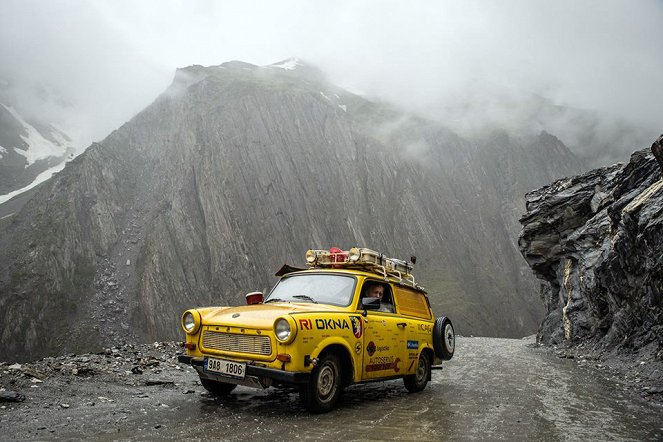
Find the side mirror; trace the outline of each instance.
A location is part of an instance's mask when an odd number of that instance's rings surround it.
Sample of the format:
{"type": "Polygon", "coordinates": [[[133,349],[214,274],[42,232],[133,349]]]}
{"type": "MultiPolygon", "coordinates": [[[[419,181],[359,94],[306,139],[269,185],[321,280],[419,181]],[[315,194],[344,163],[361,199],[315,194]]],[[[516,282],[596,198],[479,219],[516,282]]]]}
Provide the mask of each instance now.
{"type": "Polygon", "coordinates": [[[264,296],[262,292],[256,291],[258,292],[251,292],[249,293],[245,296],[247,305],[262,304],[263,302],[264,296]]]}
{"type": "Polygon", "coordinates": [[[365,297],[361,299],[363,311],[372,310],[379,310],[381,306],[381,302],[379,298],[367,297],[365,297]]]}

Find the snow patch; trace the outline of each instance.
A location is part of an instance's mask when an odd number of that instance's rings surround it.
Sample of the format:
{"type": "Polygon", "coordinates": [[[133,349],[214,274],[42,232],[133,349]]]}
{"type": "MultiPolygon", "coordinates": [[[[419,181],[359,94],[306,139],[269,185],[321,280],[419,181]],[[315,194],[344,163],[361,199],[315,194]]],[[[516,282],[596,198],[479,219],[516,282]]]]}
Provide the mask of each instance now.
{"type": "Polygon", "coordinates": [[[324,92],[320,91],[320,93],[323,97],[324,98],[329,101],[331,101],[330,97],[327,96],[324,92]]]}
{"type": "Polygon", "coordinates": [[[66,162],[62,161],[61,163],[39,174],[32,183],[22,188],[4,195],[0,195],[0,204],[1,204],[20,194],[29,190],[52,177],[53,175],[62,170],[65,166],[66,162]]]}
{"type": "Polygon", "coordinates": [[[297,66],[303,66],[303,65],[298,58],[290,58],[278,64],[274,64],[270,66],[274,67],[281,68],[285,70],[292,70],[296,69],[297,66]]]}
{"type": "MultiPolygon", "coordinates": [[[[14,151],[18,154],[24,156],[29,162],[28,156],[28,152],[18,148],[14,148],[14,151]]],[[[26,169],[29,164],[24,166],[26,167],[26,169]]]]}
{"type": "Polygon", "coordinates": [[[2,146],[0,146],[0,159],[4,156],[1,154],[7,153],[7,149],[2,146]]]}
{"type": "Polygon", "coordinates": [[[340,104],[337,106],[345,112],[347,112],[347,106],[345,105],[340,105],[340,104]]]}
{"type": "Polygon", "coordinates": [[[24,128],[27,132],[27,136],[20,136],[29,146],[27,150],[17,149],[13,149],[19,154],[25,157],[28,163],[25,168],[37,161],[51,157],[60,157],[65,155],[68,150],[73,148],[70,141],[65,140],[59,133],[57,138],[58,144],[54,143],[46,139],[40,134],[38,130],[28,123],[11,107],[2,105],[24,128]]]}

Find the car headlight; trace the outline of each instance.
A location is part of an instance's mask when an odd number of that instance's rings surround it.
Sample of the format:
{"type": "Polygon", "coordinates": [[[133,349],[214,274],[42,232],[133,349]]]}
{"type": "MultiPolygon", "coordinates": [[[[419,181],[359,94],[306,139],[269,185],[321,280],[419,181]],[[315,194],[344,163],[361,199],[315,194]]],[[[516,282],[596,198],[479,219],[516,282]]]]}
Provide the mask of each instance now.
{"type": "Polygon", "coordinates": [[[296,334],[296,329],[293,320],[292,322],[285,318],[278,318],[274,324],[274,329],[277,340],[283,343],[287,343],[292,342],[296,334]]]}
{"type": "Polygon", "coordinates": [[[183,328],[186,333],[191,334],[196,333],[199,327],[201,322],[200,318],[200,314],[195,310],[187,310],[182,316],[181,323],[183,328]]]}

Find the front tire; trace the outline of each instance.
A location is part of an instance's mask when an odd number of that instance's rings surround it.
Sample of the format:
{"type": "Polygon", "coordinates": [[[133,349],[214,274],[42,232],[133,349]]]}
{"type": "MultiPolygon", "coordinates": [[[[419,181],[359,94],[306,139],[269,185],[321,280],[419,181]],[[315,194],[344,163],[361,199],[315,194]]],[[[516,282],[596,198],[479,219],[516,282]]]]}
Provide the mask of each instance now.
{"type": "Polygon", "coordinates": [[[333,409],[342,393],[342,370],[340,362],[337,356],[333,353],[329,353],[320,359],[319,364],[312,370],[310,381],[301,387],[300,392],[300,398],[303,405],[306,409],[314,413],[322,413],[327,412],[333,409]]]}
{"type": "Polygon", "coordinates": [[[225,397],[238,386],[235,384],[230,384],[222,382],[205,379],[201,378],[200,380],[202,385],[208,392],[217,397],[225,397]]]}
{"type": "Polygon", "coordinates": [[[416,369],[415,374],[404,377],[404,383],[407,390],[411,393],[422,391],[426,386],[430,377],[431,367],[431,362],[428,353],[422,352],[419,358],[416,369]]]}

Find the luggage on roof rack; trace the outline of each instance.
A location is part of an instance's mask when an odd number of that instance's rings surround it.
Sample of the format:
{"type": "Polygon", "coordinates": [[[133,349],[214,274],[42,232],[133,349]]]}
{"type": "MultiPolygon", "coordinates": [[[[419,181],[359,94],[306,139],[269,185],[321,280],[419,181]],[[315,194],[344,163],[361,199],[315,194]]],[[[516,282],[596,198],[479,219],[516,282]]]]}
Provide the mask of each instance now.
{"type": "Polygon", "coordinates": [[[308,267],[315,268],[313,267],[323,268],[327,267],[334,268],[358,268],[374,272],[381,275],[386,278],[390,276],[397,278],[400,282],[421,289],[416,283],[412,274],[413,264],[402,260],[387,257],[383,254],[367,248],[362,248],[354,247],[347,251],[333,247],[328,250],[323,250],[311,249],[306,252],[306,262],[308,267]]]}

